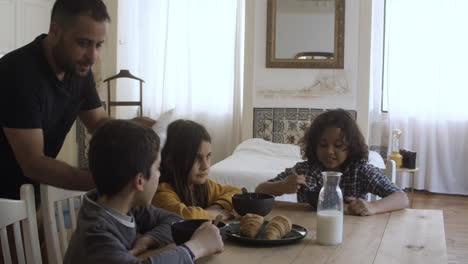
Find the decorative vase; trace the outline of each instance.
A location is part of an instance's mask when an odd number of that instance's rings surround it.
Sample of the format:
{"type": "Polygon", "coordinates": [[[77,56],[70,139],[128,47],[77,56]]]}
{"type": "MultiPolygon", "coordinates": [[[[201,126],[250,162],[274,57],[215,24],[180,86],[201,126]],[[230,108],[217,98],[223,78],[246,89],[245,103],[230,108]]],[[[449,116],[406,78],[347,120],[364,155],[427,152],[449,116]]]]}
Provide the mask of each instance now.
{"type": "Polygon", "coordinates": [[[396,151],[392,151],[392,152],[389,157],[390,160],[394,160],[396,164],[396,168],[400,168],[402,165],[402,161],[403,157],[400,153],[396,151]]]}

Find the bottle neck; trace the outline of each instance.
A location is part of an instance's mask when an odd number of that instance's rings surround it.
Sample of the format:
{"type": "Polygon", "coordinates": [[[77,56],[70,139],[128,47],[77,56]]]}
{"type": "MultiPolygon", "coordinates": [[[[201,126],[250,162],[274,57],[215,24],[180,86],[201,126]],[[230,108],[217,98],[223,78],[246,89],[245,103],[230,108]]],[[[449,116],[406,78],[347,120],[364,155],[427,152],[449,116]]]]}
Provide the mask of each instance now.
{"type": "Polygon", "coordinates": [[[335,187],[335,188],[339,186],[339,184],[341,177],[342,173],[338,172],[332,172],[326,171],[328,172],[322,172],[323,181],[324,186],[328,188],[329,187],[335,187]]]}
{"type": "Polygon", "coordinates": [[[392,141],[392,151],[394,152],[398,152],[399,150],[399,139],[396,137],[394,137],[392,141]]]}
{"type": "Polygon", "coordinates": [[[334,187],[339,186],[340,178],[340,176],[326,176],[328,177],[324,178],[324,186],[329,187],[334,187]]]}

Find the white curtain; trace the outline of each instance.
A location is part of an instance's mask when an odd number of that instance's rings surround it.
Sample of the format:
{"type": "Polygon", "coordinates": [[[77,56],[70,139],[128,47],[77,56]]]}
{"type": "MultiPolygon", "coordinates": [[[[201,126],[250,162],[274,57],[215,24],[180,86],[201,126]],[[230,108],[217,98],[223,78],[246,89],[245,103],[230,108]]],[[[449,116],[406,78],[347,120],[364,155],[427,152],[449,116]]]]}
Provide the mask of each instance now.
{"type": "Polygon", "coordinates": [[[130,68],[145,80],[144,97],[144,114],[155,118],[169,109],[174,109],[176,118],[190,119],[205,125],[212,137],[213,162],[219,161],[232,153],[235,146],[240,142],[242,85],[244,0],[141,0],[137,1],[119,1],[119,27],[126,27],[126,37],[120,38],[120,49],[131,57],[126,58],[130,68]]]}
{"type": "Polygon", "coordinates": [[[433,192],[468,195],[468,111],[467,107],[468,89],[467,79],[468,45],[468,35],[465,31],[468,24],[468,0],[392,0],[386,2],[385,55],[384,80],[388,93],[388,103],[391,129],[398,128],[403,132],[400,142],[400,147],[417,151],[417,165],[420,170],[415,180],[415,189],[424,189],[433,192]]]}

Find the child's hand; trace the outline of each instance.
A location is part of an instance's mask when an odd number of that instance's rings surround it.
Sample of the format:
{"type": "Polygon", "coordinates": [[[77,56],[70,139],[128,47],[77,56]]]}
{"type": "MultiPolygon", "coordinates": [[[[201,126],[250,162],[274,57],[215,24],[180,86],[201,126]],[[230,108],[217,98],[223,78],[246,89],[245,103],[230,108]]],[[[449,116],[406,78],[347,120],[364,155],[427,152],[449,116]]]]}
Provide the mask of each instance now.
{"type": "Polygon", "coordinates": [[[224,244],[221,237],[219,229],[215,226],[210,221],[202,224],[194,233],[189,241],[184,244],[191,249],[195,256],[195,259],[206,256],[223,252],[224,248],[224,244]]]}
{"type": "Polygon", "coordinates": [[[141,254],[147,250],[156,246],[157,244],[155,240],[147,236],[142,236],[138,238],[137,238],[132,249],[128,252],[131,254],[135,256],[137,256],[141,254]]]}
{"type": "Polygon", "coordinates": [[[345,206],[345,213],[348,214],[363,216],[367,216],[376,214],[372,203],[366,200],[360,198],[350,197],[345,197],[345,202],[349,203],[345,206]]]}
{"type": "Polygon", "coordinates": [[[232,213],[234,212],[231,212],[225,209],[222,209],[221,211],[222,219],[220,220],[228,220],[233,218],[236,216],[232,213]]]}
{"type": "Polygon", "coordinates": [[[293,174],[289,175],[288,175],[286,179],[283,182],[283,191],[288,194],[295,193],[300,189],[301,185],[306,183],[304,175],[300,175],[293,174]]]}
{"type": "Polygon", "coordinates": [[[234,216],[230,211],[226,210],[220,206],[216,204],[214,204],[206,209],[208,213],[213,216],[213,220],[217,215],[222,215],[222,221],[227,220],[228,220],[234,217],[234,216]]]}

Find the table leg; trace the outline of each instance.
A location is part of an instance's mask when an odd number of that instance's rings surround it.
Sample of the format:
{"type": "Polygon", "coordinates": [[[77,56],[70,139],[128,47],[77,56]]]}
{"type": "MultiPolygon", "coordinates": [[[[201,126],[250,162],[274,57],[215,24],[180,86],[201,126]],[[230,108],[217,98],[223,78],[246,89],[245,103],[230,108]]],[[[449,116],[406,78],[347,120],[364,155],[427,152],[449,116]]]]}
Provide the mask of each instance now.
{"type": "Polygon", "coordinates": [[[410,208],[413,208],[414,194],[414,181],[415,173],[410,173],[411,175],[411,195],[410,208]]]}

